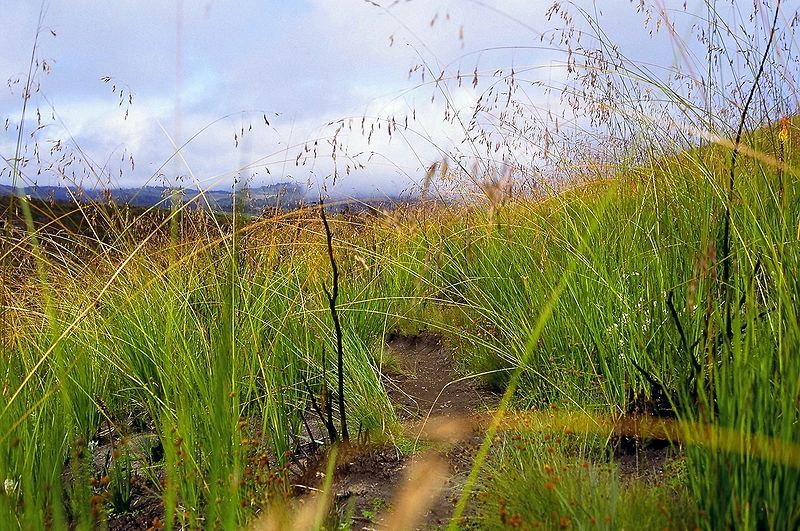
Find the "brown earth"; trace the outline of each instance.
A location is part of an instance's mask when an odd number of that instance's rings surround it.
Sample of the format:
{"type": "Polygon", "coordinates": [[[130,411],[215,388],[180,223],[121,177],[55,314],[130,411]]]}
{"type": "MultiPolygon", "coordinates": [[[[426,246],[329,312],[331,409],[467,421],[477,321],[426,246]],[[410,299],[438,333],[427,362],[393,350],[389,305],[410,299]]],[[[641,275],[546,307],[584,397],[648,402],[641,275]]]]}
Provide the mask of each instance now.
{"type": "Polygon", "coordinates": [[[400,370],[395,374],[391,375],[387,384],[387,392],[400,418],[404,420],[422,419],[426,417],[461,417],[485,410],[498,402],[498,397],[476,378],[464,378],[458,373],[453,352],[445,348],[440,337],[428,332],[415,336],[394,335],[389,338],[388,345],[398,364],[400,370]]]}
{"type": "Polygon", "coordinates": [[[402,455],[394,448],[374,449],[354,453],[339,467],[334,487],[337,505],[342,516],[350,518],[355,529],[387,529],[398,525],[398,519],[416,515],[415,527],[425,529],[445,525],[449,519],[483,437],[472,420],[475,415],[496,405],[500,398],[477,378],[464,378],[458,372],[453,351],[445,346],[438,335],[423,333],[416,336],[390,335],[387,344],[398,370],[386,377],[385,386],[398,416],[407,428],[406,434],[412,438],[429,441],[420,443],[420,447],[428,449],[413,456],[402,455]],[[416,514],[398,514],[402,509],[416,514]]]}

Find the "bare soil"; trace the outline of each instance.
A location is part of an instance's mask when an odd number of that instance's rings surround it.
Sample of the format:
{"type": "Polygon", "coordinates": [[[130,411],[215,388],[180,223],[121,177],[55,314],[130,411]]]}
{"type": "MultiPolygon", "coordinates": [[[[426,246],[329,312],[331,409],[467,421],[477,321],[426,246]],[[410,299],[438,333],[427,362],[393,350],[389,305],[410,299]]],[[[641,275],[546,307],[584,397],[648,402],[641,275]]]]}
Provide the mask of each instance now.
{"type": "Polygon", "coordinates": [[[427,417],[459,417],[468,416],[496,405],[500,398],[477,378],[465,378],[458,372],[453,352],[444,346],[439,336],[425,332],[416,336],[393,335],[389,337],[388,344],[401,370],[391,375],[387,384],[387,392],[401,419],[408,420],[421,419],[427,417]]]}
{"type": "Polygon", "coordinates": [[[414,336],[391,334],[386,343],[399,369],[385,378],[386,389],[400,419],[409,427],[408,434],[412,436],[431,427],[445,436],[430,450],[415,457],[400,454],[395,448],[377,448],[355,453],[339,468],[335,484],[336,501],[342,516],[349,516],[355,529],[387,529],[387,514],[402,501],[398,497],[406,484],[415,459],[433,460],[445,463],[447,480],[441,490],[431,494],[424,504],[430,508],[418,524],[421,529],[435,528],[448,522],[482,438],[479,431],[473,431],[471,419],[475,414],[494,407],[500,398],[478,379],[463,377],[457,369],[453,351],[447,348],[439,336],[429,333],[414,336]]]}

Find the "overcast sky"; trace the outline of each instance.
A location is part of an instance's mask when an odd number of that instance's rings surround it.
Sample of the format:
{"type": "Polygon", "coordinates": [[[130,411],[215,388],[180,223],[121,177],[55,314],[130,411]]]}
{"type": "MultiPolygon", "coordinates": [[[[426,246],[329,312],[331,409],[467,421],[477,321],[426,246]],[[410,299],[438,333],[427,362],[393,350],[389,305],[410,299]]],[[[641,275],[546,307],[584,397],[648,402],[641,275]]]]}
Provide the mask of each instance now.
{"type": "MultiPolygon", "coordinates": [[[[551,1],[502,0],[481,2],[322,0],[288,1],[240,0],[119,0],[112,2],[81,0],[45,0],[36,56],[51,65],[50,74],[38,74],[39,90],[31,100],[26,127],[27,158],[35,158],[32,137],[39,140],[39,158],[46,160],[54,141],[60,138],[64,151],[78,152],[117,187],[172,182],[177,174],[206,187],[228,187],[236,174],[245,174],[256,185],[291,179],[326,178],[334,172],[329,141],[337,128],[336,120],[353,118],[354,128],[341,131],[339,139],[366,169],[345,174],[348,158],[340,152],[337,159],[344,189],[391,193],[421,182],[427,166],[459,141],[464,131],[442,119],[445,105],[432,85],[422,83],[419,70],[409,77],[409,69],[422,63],[431,71],[472,73],[478,67],[482,78],[476,88],[468,81],[448,94],[453,104],[468,109],[488,86],[486,80],[496,68],[532,68],[529,75],[555,86],[564,75],[564,51],[545,49],[540,38],[564,23],[544,16],[551,1]],[[388,138],[385,127],[368,141],[359,128],[363,116],[374,119],[412,117],[411,131],[388,138]],[[312,155],[315,141],[318,155],[298,164],[297,157],[307,144],[312,155]],[[30,137],[38,107],[45,127],[30,137]],[[174,144],[192,139],[177,158],[174,144]]],[[[590,1],[577,3],[591,11],[630,58],[668,69],[681,61],[666,32],[650,39],[644,17],[629,0],[602,0],[602,11],[590,1]]],[[[4,79],[26,78],[41,5],[33,0],[4,0],[3,30],[0,34],[0,73],[4,79]]],[[[12,83],[0,89],[0,119],[9,121],[0,141],[0,155],[13,158],[22,106],[22,86],[12,83]]],[[[52,185],[54,177],[30,164],[25,169],[26,179],[52,185]]],[[[558,98],[537,94],[536,106],[558,108],[558,98]]],[[[688,1],[687,13],[705,13],[701,0],[688,1]]],[[[682,10],[683,2],[664,1],[668,10],[682,10]]],[[[1,182],[10,182],[6,170],[1,182]]]]}

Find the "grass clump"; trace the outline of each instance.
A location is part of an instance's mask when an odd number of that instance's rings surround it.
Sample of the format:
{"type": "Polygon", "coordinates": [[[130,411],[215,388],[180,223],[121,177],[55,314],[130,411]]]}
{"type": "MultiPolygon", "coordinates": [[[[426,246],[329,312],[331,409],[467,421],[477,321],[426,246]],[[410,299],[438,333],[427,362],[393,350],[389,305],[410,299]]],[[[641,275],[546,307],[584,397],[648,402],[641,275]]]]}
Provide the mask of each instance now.
{"type": "Polygon", "coordinates": [[[518,528],[533,529],[597,528],[602,529],[642,529],[687,528],[694,524],[697,511],[680,471],[666,469],[657,478],[621,477],[615,462],[607,459],[604,441],[592,436],[563,434],[556,435],[526,432],[523,428],[498,440],[494,462],[487,468],[479,496],[481,509],[473,524],[482,529],[518,528]]]}

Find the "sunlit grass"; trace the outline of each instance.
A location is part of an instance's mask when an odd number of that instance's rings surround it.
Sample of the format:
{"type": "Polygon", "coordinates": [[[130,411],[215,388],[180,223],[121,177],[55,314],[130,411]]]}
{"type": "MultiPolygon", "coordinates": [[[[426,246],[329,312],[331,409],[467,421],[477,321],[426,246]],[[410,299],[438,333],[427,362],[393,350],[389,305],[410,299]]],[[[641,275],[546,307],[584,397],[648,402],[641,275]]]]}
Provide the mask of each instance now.
{"type": "MultiPolygon", "coordinates": [[[[776,170],[758,161],[747,163],[734,213],[735,241],[740,257],[733,281],[741,298],[732,341],[719,340],[720,306],[714,282],[714,218],[722,201],[716,188],[695,177],[708,171],[704,153],[678,158],[661,167],[632,169],[618,179],[546,199],[511,203],[491,222],[482,210],[435,207],[385,219],[335,220],[336,246],[343,269],[342,309],[347,357],[346,397],[358,429],[380,440],[399,432],[380,378],[380,343],[388,330],[431,328],[468,347],[466,360],[474,371],[490,371],[501,390],[516,373],[513,407],[559,407],[617,418],[653,398],[652,377],[669,393],[669,410],[680,419],[726,429],[724,445],[698,440],[686,443],[682,492],[691,514],[741,523],[791,524],[798,515],[782,501],[795,495],[797,468],[774,454],[781,446],[752,446],[765,437],[790,446],[799,442],[795,424],[798,368],[792,357],[799,335],[796,322],[797,208],[763,192],[776,170]],[[689,342],[700,341],[687,353],[666,303],[670,291],[689,342]],[[553,305],[533,344],[528,340],[547,301],[553,305]],[[702,373],[693,375],[689,354],[701,359],[702,373]]],[[[160,481],[168,519],[192,525],[237,525],[291,490],[285,464],[300,440],[308,440],[303,421],[314,421],[303,379],[319,390],[323,347],[332,352],[332,333],[321,288],[327,274],[321,226],[313,217],[291,216],[255,222],[236,235],[207,233],[178,242],[116,249],[119,266],[101,258],[89,269],[77,258],[48,261],[47,276],[53,284],[19,283],[3,313],[14,326],[5,331],[2,476],[10,481],[2,500],[4,519],[35,527],[68,519],[87,527],[125,504],[127,472],[116,465],[104,472],[115,478],[108,488],[99,485],[89,462],[99,429],[109,425],[121,437],[151,430],[164,462],[144,462],[135,474],[160,481]],[[48,289],[54,319],[48,320],[38,292],[48,289]],[[257,462],[268,482],[247,481],[257,462]]],[[[632,500],[652,496],[654,512],[668,495],[642,487],[620,486],[608,493],[623,518],[640,518],[632,500]]],[[[503,455],[491,453],[484,475],[514,485],[544,458],[509,467],[503,455]]],[[[594,479],[576,472],[569,489],[594,481],[613,487],[613,465],[591,464],[594,479]]],[[[585,519],[611,510],[592,501],[581,517],[565,494],[562,516],[585,519]]],[[[512,496],[490,488],[485,496],[500,499],[511,512],[512,496]]],[[[98,244],[75,233],[73,243],[89,252],[98,244]]],[[[549,501],[531,512],[548,516],[549,501]]],[[[602,424],[595,437],[615,429],[602,424]]],[[[122,446],[119,459],[134,451],[122,446]]]]}
{"type": "MultiPolygon", "coordinates": [[[[8,210],[2,238],[2,311],[0,389],[0,527],[94,529],[108,524],[148,497],[159,505],[153,527],[239,528],[257,521],[276,528],[294,521],[316,528],[350,524],[336,521],[331,489],[339,461],[350,455],[321,426],[338,411],[335,332],[326,291],[334,260],[342,274],[337,308],[342,322],[344,397],[354,445],[394,445],[398,452],[438,448],[438,442],[410,441],[386,393],[386,335],[430,330],[458,349],[460,366],[467,375],[478,374],[502,395],[499,407],[478,424],[483,438],[449,523],[450,527],[753,528],[790,529],[800,526],[800,408],[800,280],[800,228],[798,118],[774,113],[767,104],[786,100],[761,93],[757,121],[734,96],[722,100],[743,115],[719,116],[620,59],[619,79],[635,79],[664,96],[647,101],[666,111],[662,122],[639,107],[642,88],[622,84],[614,102],[621,121],[604,123],[609,139],[631,142],[608,155],[598,135],[594,154],[557,167],[574,175],[564,186],[518,192],[493,158],[471,169],[444,161],[430,167],[424,187],[459,172],[471,201],[446,203],[427,200],[389,212],[332,216],[332,258],[317,207],[250,218],[211,215],[177,203],[170,211],[136,212],[110,204],[55,206],[17,196],[8,210]],[[626,478],[620,472],[619,449],[625,442],[644,454],[653,441],[670,449],[663,483],[626,478]],[[741,145],[730,139],[737,123],[744,132],[741,145]],[[670,113],[680,114],[692,123],[679,126],[670,113]]],[[[393,522],[419,521],[414,509],[414,484],[394,507],[393,522]]],[[[430,492],[440,488],[445,472],[425,478],[430,492]]],[[[774,92],[782,92],[777,63],[770,63],[774,92]]],[[[529,140],[508,134],[506,147],[513,151],[529,140]]],[[[498,108],[478,103],[474,116],[494,113],[498,108]]],[[[585,56],[584,76],[602,70],[585,56]]],[[[585,105],[603,98],[587,91],[585,105]]],[[[518,121],[532,117],[519,109],[518,121]]]]}

